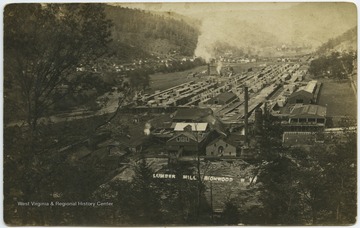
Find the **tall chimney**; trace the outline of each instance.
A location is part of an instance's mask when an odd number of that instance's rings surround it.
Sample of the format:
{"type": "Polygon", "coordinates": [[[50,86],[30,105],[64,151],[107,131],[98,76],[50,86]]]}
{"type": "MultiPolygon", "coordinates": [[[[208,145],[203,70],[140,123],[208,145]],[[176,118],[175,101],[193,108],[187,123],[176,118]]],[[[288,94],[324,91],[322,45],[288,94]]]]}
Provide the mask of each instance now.
{"type": "Polygon", "coordinates": [[[262,130],[263,121],[262,112],[261,108],[257,108],[255,111],[255,132],[257,135],[261,134],[262,130]]]}
{"type": "Polygon", "coordinates": [[[210,63],[208,63],[207,66],[207,73],[210,77],[210,63]]]}
{"type": "Polygon", "coordinates": [[[244,115],[245,119],[245,143],[248,143],[248,88],[246,85],[244,88],[244,95],[245,103],[245,107],[244,111],[245,111],[244,115]]]}

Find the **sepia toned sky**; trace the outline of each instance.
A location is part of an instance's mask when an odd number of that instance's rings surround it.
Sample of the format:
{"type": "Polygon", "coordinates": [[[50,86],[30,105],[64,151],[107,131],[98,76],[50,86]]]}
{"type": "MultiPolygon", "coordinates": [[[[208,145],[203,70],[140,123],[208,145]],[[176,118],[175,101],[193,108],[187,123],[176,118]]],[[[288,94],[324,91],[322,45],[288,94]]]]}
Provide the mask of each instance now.
{"type": "MultiPolygon", "coordinates": [[[[300,3],[274,3],[276,2],[268,3],[256,3],[234,2],[223,3],[219,2],[207,3],[201,3],[179,2],[177,3],[119,3],[119,5],[126,7],[154,11],[161,11],[174,12],[185,15],[195,15],[199,13],[219,11],[225,12],[229,11],[240,10],[274,10],[285,9],[294,6],[300,3]]],[[[117,3],[112,4],[117,6],[117,3]]]]}

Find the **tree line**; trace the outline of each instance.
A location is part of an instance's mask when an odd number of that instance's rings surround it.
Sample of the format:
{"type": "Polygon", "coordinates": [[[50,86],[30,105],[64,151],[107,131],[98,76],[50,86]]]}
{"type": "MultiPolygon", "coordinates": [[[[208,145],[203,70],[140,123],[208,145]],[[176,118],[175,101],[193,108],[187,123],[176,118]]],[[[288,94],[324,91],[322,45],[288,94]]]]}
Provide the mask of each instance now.
{"type": "MultiPolygon", "coordinates": [[[[286,148],[281,145],[281,136],[283,132],[280,124],[273,117],[266,117],[259,145],[259,157],[257,162],[259,169],[257,184],[253,191],[260,192],[258,199],[260,204],[243,211],[238,204],[240,210],[239,217],[243,224],[276,225],[333,225],[337,224],[347,225],[356,223],[357,209],[357,161],[357,134],[345,128],[342,136],[336,135],[331,136],[333,142],[326,144],[314,144],[310,147],[286,148]]],[[[241,200],[241,192],[237,198],[241,200]]]]}
{"type": "Polygon", "coordinates": [[[308,71],[315,77],[327,77],[339,80],[343,79],[347,79],[353,71],[354,67],[354,60],[358,57],[353,53],[344,53],[334,52],[327,56],[325,55],[320,56],[317,58],[311,61],[310,66],[308,71]]]}

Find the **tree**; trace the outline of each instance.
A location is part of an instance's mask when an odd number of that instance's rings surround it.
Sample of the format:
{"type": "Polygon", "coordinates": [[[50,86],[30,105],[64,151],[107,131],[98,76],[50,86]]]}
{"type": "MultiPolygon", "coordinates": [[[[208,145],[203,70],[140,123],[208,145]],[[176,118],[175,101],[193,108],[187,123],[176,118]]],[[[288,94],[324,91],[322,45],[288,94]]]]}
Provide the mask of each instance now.
{"type": "MultiPolygon", "coordinates": [[[[164,224],[195,224],[197,221],[197,216],[196,218],[198,204],[196,199],[198,195],[198,185],[197,181],[187,180],[182,179],[183,174],[188,174],[193,172],[193,166],[189,164],[176,163],[169,166],[169,172],[175,174],[176,179],[156,179],[156,184],[159,188],[163,196],[161,201],[164,220],[163,219],[164,224]]],[[[204,197],[201,199],[205,200],[204,197]]]]}
{"type": "Polygon", "coordinates": [[[297,178],[297,167],[293,160],[285,156],[281,156],[266,164],[263,167],[258,179],[262,186],[260,200],[262,202],[264,218],[263,224],[301,224],[301,203],[297,178]]]}
{"type": "Polygon", "coordinates": [[[225,208],[223,212],[223,222],[228,225],[237,225],[239,220],[239,212],[237,207],[230,201],[229,201],[225,203],[225,208]]]}
{"type": "Polygon", "coordinates": [[[106,20],[103,8],[100,4],[11,4],[6,6],[4,14],[4,77],[13,88],[4,87],[7,96],[6,102],[14,102],[18,110],[26,120],[31,132],[35,133],[40,117],[44,116],[52,105],[60,100],[69,93],[73,93],[78,89],[77,85],[82,79],[75,75],[76,67],[81,65],[86,66],[101,56],[107,53],[107,45],[110,41],[110,21],[106,20]],[[63,91],[62,96],[55,96],[59,91],[63,91]]]}
{"type": "Polygon", "coordinates": [[[130,82],[130,86],[136,89],[145,90],[150,84],[150,78],[148,73],[146,70],[138,69],[136,70],[135,70],[130,73],[129,74],[130,82]]]}
{"type": "Polygon", "coordinates": [[[277,121],[275,117],[272,116],[265,111],[264,118],[264,122],[263,129],[261,132],[259,142],[260,155],[259,157],[260,161],[262,160],[271,161],[276,157],[277,157],[282,150],[283,150],[282,145],[282,140],[281,142],[283,131],[283,129],[279,121],[277,121]]]}
{"type": "Polygon", "coordinates": [[[331,187],[326,179],[326,173],[324,168],[328,163],[327,157],[329,152],[325,145],[313,145],[310,150],[298,149],[290,150],[290,156],[298,163],[298,170],[296,178],[299,183],[299,189],[303,206],[302,216],[304,224],[310,224],[315,225],[324,223],[324,217],[326,220],[326,211],[329,201],[331,200],[328,193],[331,187]]]}
{"type": "Polygon", "coordinates": [[[131,203],[130,208],[130,214],[129,216],[132,220],[134,224],[146,224],[148,225],[153,224],[157,224],[161,223],[160,202],[160,195],[152,177],[153,171],[147,163],[145,158],[143,157],[140,161],[135,168],[135,174],[131,185],[132,193],[128,199],[131,203]]]}
{"type": "MultiPolygon", "coordinates": [[[[4,88],[5,106],[13,105],[12,113],[6,109],[5,116],[16,116],[15,120],[25,119],[27,123],[27,129],[23,126],[16,134],[9,129],[6,130],[7,139],[4,144],[4,152],[7,158],[4,162],[5,169],[4,178],[4,188],[7,196],[6,205],[14,204],[13,197],[15,191],[19,200],[48,200],[52,191],[64,187],[62,178],[64,174],[60,168],[66,166],[57,164],[52,156],[54,141],[46,133],[46,127],[39,129],[39,121],[41,117],[45,117],[57,102],[61,101],[67,94],[76,93],[84,75],[76,74],[76,66],[90,64],[100,56],[108,52],[106,48],[109,41],[111,23],[106,19],[101,5],[97,4],[9,4],[4,11],[4,80],[6,84],[4,88]],[[11,140],[17,140],[16,144],[11,140]]],[[[38,210],[22,208],[23,214],[20,219],[21,224],[36,224],[40,225],[49,224],[50,219],[46,220],[46,214],[38,210]]],[[[6,210],[6,222],[13,223],[17,211],[6,210]]],[[[95,184],[87,175],[83,182],[95,184]]],[[[61,137],[62,132],[55,136],[61,137]]],[[[80,184],[78,179],[75,183],[80,184]]]]}
{"type": "Polygon", "coordinates": [[[356,185],[357,181],[357,166],[356,162],[357,158],[357,137],[355,132],[345,130],[343,140],[338,140],[335,145],[331,148],[331,152],[328,156],[329,162],[326,167],[327,180],[331,188],[329,188],[329,192],[331,199],[331,211],[337,224],[355,224],[357,214],[356,209],[357,189],[356,185]]]}

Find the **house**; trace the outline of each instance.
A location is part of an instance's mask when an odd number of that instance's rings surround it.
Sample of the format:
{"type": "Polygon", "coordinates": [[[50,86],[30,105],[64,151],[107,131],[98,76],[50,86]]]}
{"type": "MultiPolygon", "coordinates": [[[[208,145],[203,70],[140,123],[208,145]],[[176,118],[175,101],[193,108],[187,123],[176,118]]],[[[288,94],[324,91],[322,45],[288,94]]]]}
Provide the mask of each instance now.
{"type": "Polygon", "coordinates": [[[206,156],[213,157],[213,156],[218,157],[233,157],[240,156],[241,154],[241,146],[244,145],[245,138],[244,135],[233,134],[227,137],[219,137],[211,142],[206,146],[206,156]]]}
{"type": "Polygon", "coordinates": [[[236,145],[234,145],[229,142],[228,142],[221,138],[218,138],[209,144],[206,148],[206,156],[218,156],[216,157],[231,156],[236,157],[237,152],[236,145]]]}
{"type": "Polygon", "coordinates": [[[288,99],[288,103],[291,104],[312,104],[313,94],[305,90],[301,89],[299,89],[299,90],[291,94],[288,99]]]}
{"type": "Polygon", "coordinates": [[[167,149],[170,157],[177,158],[183,156],[188,156],[197,155],[198,153],[203,151],[203,147],[206,136],[205,134],[198,133],[187,130],[188,131],[180,132],[176,134],[166,142],[167,149]]]}
{"type": "Polygon", "coordinates": [[[288,103],[293,104],[309,104],[316,103],[317,97],[320,89],[321,83],[317,83],[317,82],[318,81],[314,80],[309,82],[308,83],[304,88],[301,88],[297,91],[291,94],[288,99],[288,103]]]}

